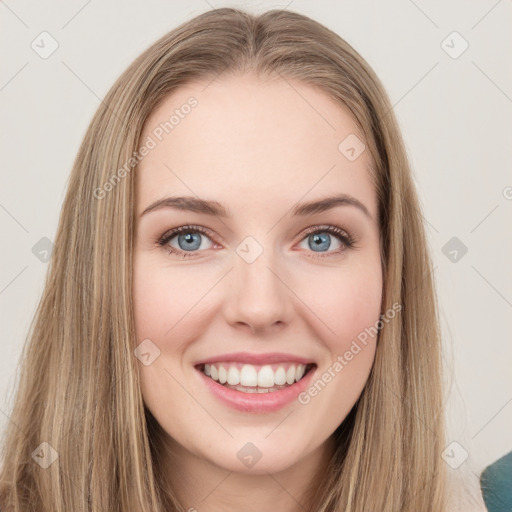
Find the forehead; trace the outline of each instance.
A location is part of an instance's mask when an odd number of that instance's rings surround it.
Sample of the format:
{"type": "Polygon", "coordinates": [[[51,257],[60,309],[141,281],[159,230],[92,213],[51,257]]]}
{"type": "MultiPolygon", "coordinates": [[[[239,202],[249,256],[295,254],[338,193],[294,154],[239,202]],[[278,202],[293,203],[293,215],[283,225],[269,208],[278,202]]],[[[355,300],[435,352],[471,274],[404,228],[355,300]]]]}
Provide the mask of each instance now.
{"type": "Polygon", "coordinates": [[[264,80],[251,75],[222,77],[216,80],[189,84],[167,95],[146,121],[141,139],[141,145],[151,139],[150,150],[137,167],[137,193],[139,214],[150,202],[168,195],[193,195],[218,201],[236,211],[248,205],[266,207],[270,204],[284,203],[292,205],[302,199],[306,200],[337,192],[351,194],[364,201],[372,215],[376,216],[377,204],[370,177],[368,152],[364,151],[356,160],[351,161],[338,148],[347,137],[356,137],[364,142],[360,129],[347,108],[312,86],[288,79],[264,80]]]}

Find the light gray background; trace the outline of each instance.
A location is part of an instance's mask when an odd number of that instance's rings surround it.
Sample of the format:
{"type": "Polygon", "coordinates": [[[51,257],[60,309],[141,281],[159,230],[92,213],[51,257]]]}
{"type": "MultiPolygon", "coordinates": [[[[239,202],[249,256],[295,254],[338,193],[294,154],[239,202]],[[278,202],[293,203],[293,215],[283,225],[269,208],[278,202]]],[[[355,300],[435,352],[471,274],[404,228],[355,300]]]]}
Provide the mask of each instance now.
{"type": "Polygon", "coordinates": [[[182,22],[213,7],[240,6],[257,13],[272,8],[284,8],[309,15],[341,35],[363,55],[379,75],[390,96],[403,131],[425,214],[438,288],[447,364],[454,380],[450,390],[450,440],[458,458],[469,452],[469,459],[460,467],[472,467],[475,474],[511,449],[512,383],[511,373],[512,253],[512,179],[511,170],[512,112],[512,6],[510,0],[462,1],[421,0],[363,1],[222,2],[204,1],[76,1],[22,2],[10,0],[0,2],[1,44],[0,101],[2,128],[0,210],[2,241],[0,283],[1,328],[0,349],[0,430],[7,424],[17,377],[16,364],[42,289],[47,265],[34,255],[31,248],[44,236],[53,241],[70,170],[85,130],[100,102],[118,76],[152,42],[182,22]],[[31,48],[32,41],[42,46],[40,35],[45,30],[58,42],[58,49],[45,60],[31,48]],[[454,263],[442,250],[452,237],[457,237],[469,250],[454,263]],[[452,57],[463,48],[465,39],[470,47],[456,59],[452,57]]]}

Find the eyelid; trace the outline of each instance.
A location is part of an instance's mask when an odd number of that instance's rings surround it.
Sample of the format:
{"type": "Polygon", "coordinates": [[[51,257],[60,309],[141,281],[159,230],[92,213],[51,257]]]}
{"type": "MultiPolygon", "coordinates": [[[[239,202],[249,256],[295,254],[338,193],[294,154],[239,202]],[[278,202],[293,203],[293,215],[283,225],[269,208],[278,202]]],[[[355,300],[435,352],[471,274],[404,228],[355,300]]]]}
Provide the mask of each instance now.
{"type": "Polygon", "coordinates": [[[323,225],[315,225],[309,228],[307,228],[302,232],[302,236],[301,241],[307,236],[317,233],[324,232],[337,235],[337,236],[345,238],[347,243],[353,245],[357,242],[356,238],[347,231],[347,230],[334,225],[327,224],[323,225]]]}
{"type": "Polygon", "coordinates": [[[194,232],[198,232],[205,235],[209,237],[213,235],[213,231],[208,228],[202,226],[196,225],[184,225],[176,228],[173,228],[167,231],[162,235],[157,238],[156,242],[162,242],[167,239],[173,238],[182,232],[187,232],[185,233],[194,232]]]}

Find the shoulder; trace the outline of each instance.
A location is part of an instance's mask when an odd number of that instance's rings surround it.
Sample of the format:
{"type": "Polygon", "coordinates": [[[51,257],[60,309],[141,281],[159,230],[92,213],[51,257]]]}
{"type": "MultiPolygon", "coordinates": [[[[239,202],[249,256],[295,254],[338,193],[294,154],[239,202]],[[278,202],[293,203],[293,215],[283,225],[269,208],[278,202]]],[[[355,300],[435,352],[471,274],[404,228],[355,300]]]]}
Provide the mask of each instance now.
{"type": "Polygon", "coordinates": [[[485,468],[480,477],[480,484],[486,505],[489,512],[500,512],[503,510],[512,510],[512,490],[510,483],[512,480],[512,451],[511,451],[485,468]]]}

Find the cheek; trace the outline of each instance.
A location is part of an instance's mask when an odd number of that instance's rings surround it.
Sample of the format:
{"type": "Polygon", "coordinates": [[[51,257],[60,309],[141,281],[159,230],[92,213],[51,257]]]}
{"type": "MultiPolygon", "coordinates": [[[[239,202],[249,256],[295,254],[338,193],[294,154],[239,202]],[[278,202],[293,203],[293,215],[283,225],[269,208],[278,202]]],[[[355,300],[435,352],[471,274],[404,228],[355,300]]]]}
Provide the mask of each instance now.
{"type": "Polygon", "coordinates": [[[190,275],[185,272],[171,272],[162,269],[162,263],[157,263],[151,257],[142,256],[134,263],[133,296],[133,303],[137,338],[139,341],[145,338],[157,340],[161,343],[175,330],[181,328],[181,320],[185,318],[193,306],[205,292],[201,279],[190,279],[190,275]]]}
{"type": "Polygon", "coordinates": [[[373,279],[368,279],[368,274],[364,274],[358,275],[354,273],[350,280],[345,280],[338,293],[337,316],[334,316],[333,310],[334,329],[332,329],[340,335],[336,338],[343,341],[342,345],[346,345],[350,341],[355,339],[368,328],[375,325],[379,319],[382,295],[382,283],[378,276],[373,279]]]}
{"type": "Polygon", "coordinates": [[[303,283],[302,296],[307,298],[308,305],[312,311],[319,319],[323,325],[322,330],[325,334],[322,338],[331,355],[341,354],[348,349],[353,341],[378,322],[380,313],[382,296],[382,276],[380,263],[373,264],[373,259],[371,264],[347,265],[334,272],[330,269],[329,273],[309,283],[317,283],[313,286],[303,283]]]}
{"type": "Polygon", "coordinates": [[[180,356],[182,349],[179,339],[187,339],[182,330],[187,322],[180,322],[191,308],[182,291],[188,289],[180,272],[171,273],[163,271],[161,262],[157,264],[152,256],[143,254],[135,257],[133,273],[133,302],[136,338],[137,345],[148,339],[161,351],[150,365],[139,364],[141,390],[146,405],[160,424],[167,425],[173,420],[172,411],[179,407],[180,414],[187,414],[189,401],[181,386],[171,377],[178,375],[181,362],[180,356]]]}
{"type": "Polygon", "coordinates": [[[310,287],[301,281],[301,289],[302,297],[307,298],[308,307],[301,311],[302,316],[309,319],[309,324],[316,332],[316,338],[322,343],[324,356],[309,387],[297,397],[312,431],[327,437],[342,423],[360,396],[368,380],[374,360],[377,337],[377,331],[372,329],[379,320],[382,294],[382,279],[380,261],[376,255],[356,262],[352,260],[336,269],[330,268],[328,274],[318,275],[316,280],[308,279],[310,287]],[[317,283],[313,288],[310,283],[317,283]],[[372,331],[373,337],[368,334],[372,331]]]}
{"type": "MultiPolygon", "coordinates": [[[[174,310],[168,307],[172,301],[172,297],[169,292],[169,296],[164,295],[165,288],[155,273],[148,272],[145,266],[139,264],[134,270],[134,275],[133,292],[134,298],[133,302],[137,340],[140,342],[144,338],[156,339],[160,339],[163,319],[167,319],[169,323],[166,329],[170,328],[172,320],[165,312],[169,313],[174,310]]],[[[173,289],[169,287],[168,290],[173,289]]]]}
{"type": "Polygon", "coordinates": [[[382,291],[382,278],[379,266],[358,267],[353,266],[331,276],[322,293],[310,294],[311,304],[315,304],[324,326],[320,330],[326,334],[321,337],[324,346],[328,353],[328,357],[323,363],[310,387],[299,398],[300,402],[315,411],[315,415],[326,423],[321,426],[331,432],[343,421],[361,394],[368,379],[374,360],[378,332],[376,328],[380,314],[382,291]]]}

